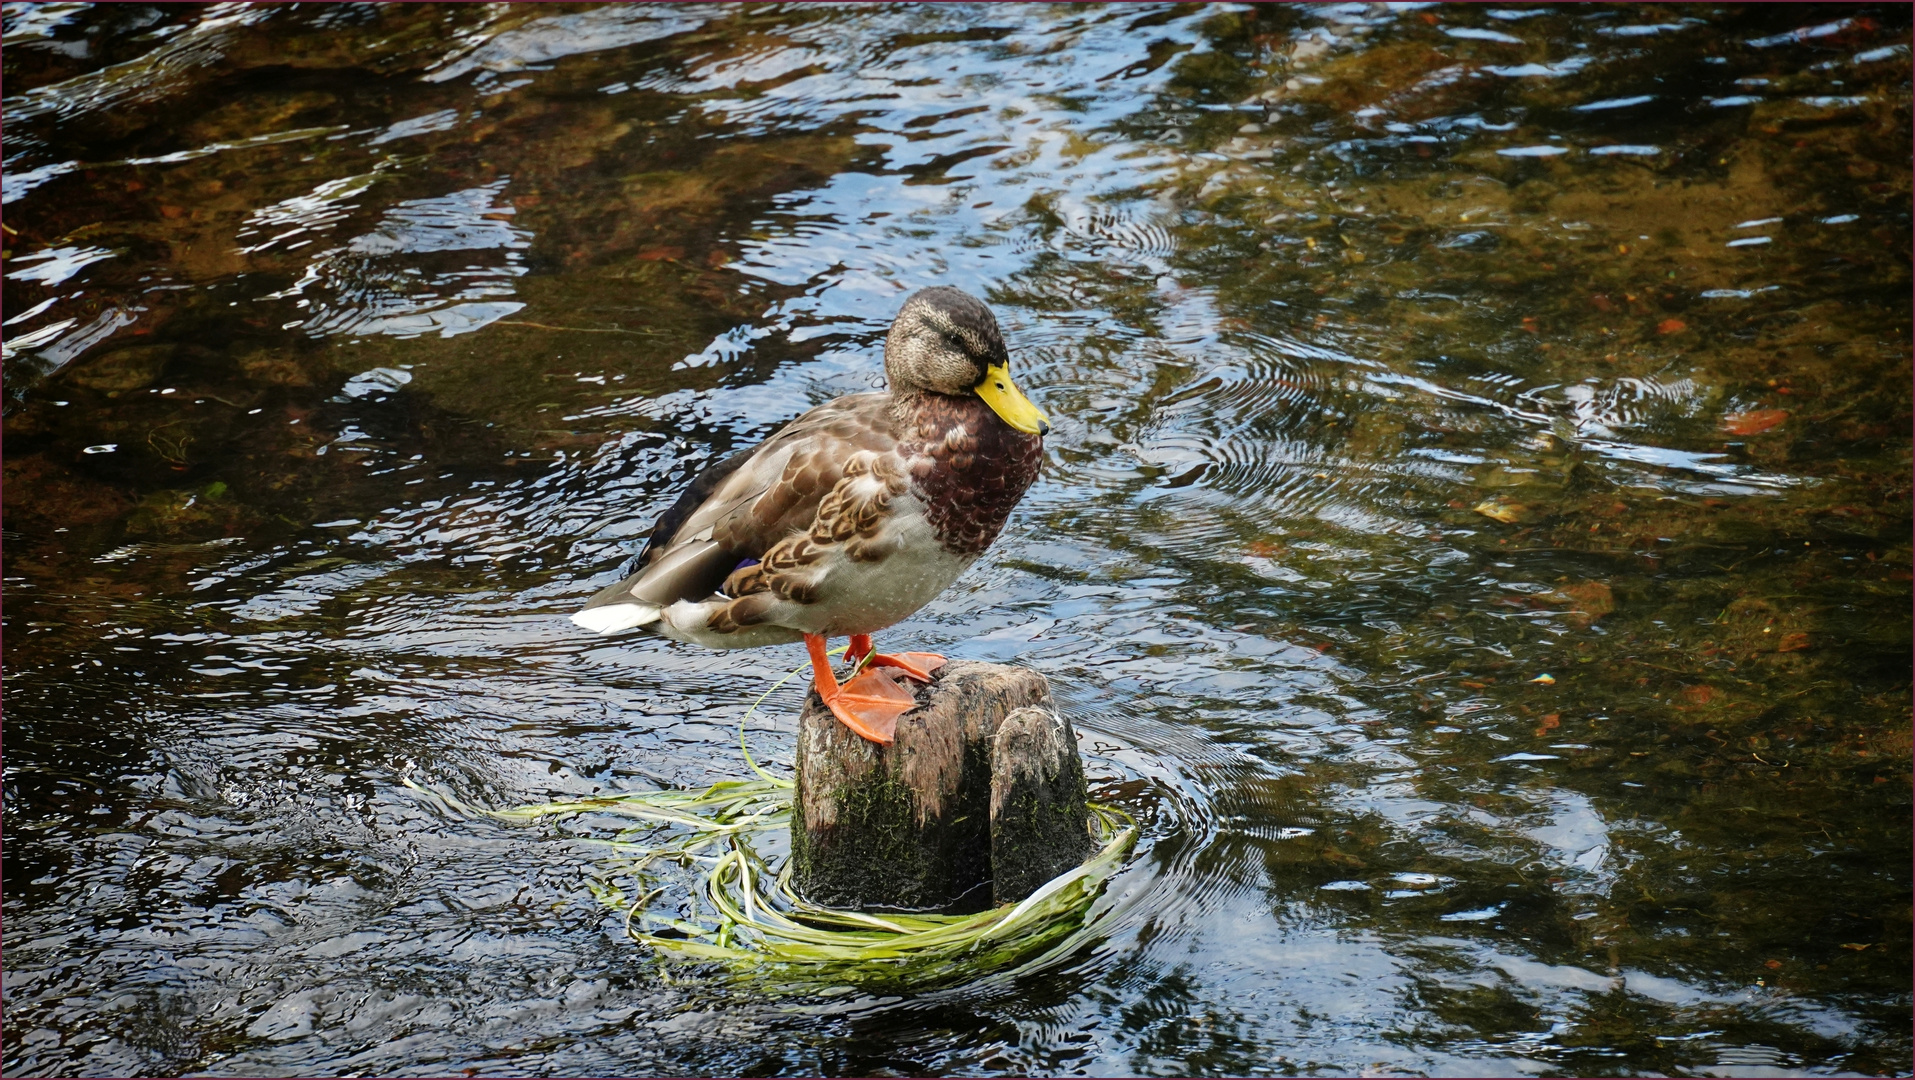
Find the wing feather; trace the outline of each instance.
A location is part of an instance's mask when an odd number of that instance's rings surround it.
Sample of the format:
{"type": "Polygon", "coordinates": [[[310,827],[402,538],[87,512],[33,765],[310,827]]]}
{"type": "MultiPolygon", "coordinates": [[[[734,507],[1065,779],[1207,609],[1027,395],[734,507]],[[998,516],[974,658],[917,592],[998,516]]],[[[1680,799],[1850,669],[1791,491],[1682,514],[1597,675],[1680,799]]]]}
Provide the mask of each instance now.
{"type": "Polygon", "coordinates": [[[845,476],[846,464],[860,451],[889,452],[897,445],[887,394],[875,393],[842,397],[805,413],[755,448],[730,456],[703,471],[657,522],[635,574],[593,597],[584,610],[619,604],[663,607],[680,600],[701,600],[714,594],[741,563],[760,559],[782,539],[809,531],[817,516],[820,504],[845,476]]]}

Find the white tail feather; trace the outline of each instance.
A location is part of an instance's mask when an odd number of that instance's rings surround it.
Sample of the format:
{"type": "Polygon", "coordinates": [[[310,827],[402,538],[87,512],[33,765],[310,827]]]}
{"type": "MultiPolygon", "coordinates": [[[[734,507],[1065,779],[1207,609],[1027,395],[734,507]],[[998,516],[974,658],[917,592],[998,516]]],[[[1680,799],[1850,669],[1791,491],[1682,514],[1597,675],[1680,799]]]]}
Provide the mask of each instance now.
{"type": "Polygon", "coordinates": [[[654,605],[638,603],[619,603],[585,609],[569,617],[577,624],[601,635],[648,624],[657,621],[660,616],[660,608],[654,605]]]}

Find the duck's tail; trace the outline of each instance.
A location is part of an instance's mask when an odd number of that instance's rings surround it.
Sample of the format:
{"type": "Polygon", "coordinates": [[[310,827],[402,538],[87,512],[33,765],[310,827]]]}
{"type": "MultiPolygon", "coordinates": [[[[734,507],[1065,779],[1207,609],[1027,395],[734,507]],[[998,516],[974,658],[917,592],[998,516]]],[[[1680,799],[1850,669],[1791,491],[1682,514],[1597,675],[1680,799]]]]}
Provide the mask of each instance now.
{"type": "Polygon", "coordinates": [[[599,592],[571,619],[578,625],[601,635],[659,623],[664,608],[679,600],[709,596],[719,586],[738,560],[712,541],[704,540],[669,548],[632,576],[599,592]]]}
{"type": "Polygon", "coordinates": [[[629,601],[623,601],[596,607],[588,607],[570,616],[571,620],[579,626],[602,635],[655,623],[660,619],[661,609],[655,605],[629,601]]]}

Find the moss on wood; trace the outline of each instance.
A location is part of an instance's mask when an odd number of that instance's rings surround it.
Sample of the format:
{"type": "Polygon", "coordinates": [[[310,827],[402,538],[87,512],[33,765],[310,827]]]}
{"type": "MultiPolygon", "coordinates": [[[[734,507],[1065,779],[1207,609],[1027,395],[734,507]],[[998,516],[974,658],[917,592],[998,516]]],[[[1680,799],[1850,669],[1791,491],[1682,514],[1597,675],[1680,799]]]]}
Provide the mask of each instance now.
{"type": "Polygon", "coordinates": [[[819,903],[880,909],[969,911],[1023,897],[1045,880],[1080,863],[1089,853],[1082,768],[1069,727],[1051,712],[1048,686],[1037,673],[1007,666],[958,661],[944,666],[930,685],[916,688],[920,706],[899,719],[897,741],[888,748],[866,742],[838,723],[813,692],[800,719],[796,815],[793,832],[794,882],[800,893],[819,903]],[[1001,771],[1017,780],[1006,788],[1010,810],[995,807],[994,774],[1001,771]],[[1000,739],[1000,724],[1019,713],[1030,717],[1000,739]],[[1072,801],[1068,810],[1048,805],[1060,794],[1072,801]],[[994,861],[1005,878],[994,888],[994,861]],[[1021,761],[1024,754],[1039,754],[1044,760],[1021,761]]]}

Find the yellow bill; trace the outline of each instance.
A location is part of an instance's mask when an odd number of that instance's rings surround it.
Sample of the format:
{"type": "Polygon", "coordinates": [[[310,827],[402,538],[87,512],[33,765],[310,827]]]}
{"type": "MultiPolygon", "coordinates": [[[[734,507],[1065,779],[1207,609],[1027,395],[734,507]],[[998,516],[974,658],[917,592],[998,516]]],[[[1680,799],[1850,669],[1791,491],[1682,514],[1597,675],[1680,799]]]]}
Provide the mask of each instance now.
{"type": "Polygon", "coordinates": [[[988,367],[984,378],[975,388],[975,392],[1011,427],[1022,432],[1041,435],[1049,433],[1048,419],[1016,386],[1010,376],[1006,365],[999,364],[988,367]]]}

